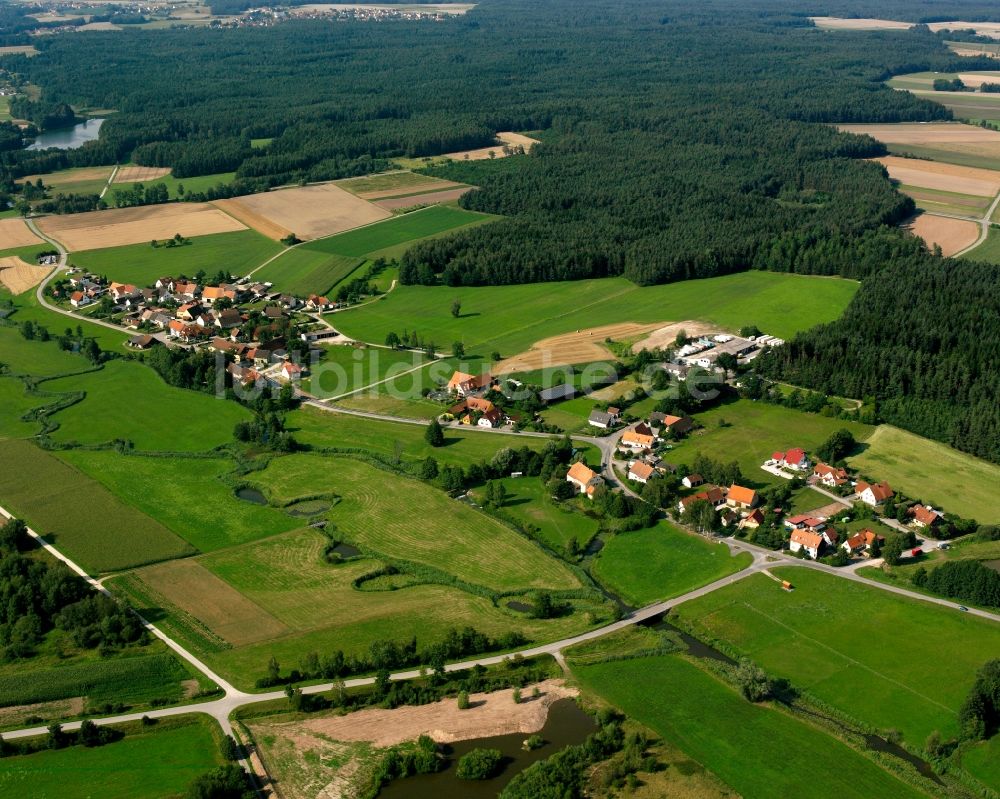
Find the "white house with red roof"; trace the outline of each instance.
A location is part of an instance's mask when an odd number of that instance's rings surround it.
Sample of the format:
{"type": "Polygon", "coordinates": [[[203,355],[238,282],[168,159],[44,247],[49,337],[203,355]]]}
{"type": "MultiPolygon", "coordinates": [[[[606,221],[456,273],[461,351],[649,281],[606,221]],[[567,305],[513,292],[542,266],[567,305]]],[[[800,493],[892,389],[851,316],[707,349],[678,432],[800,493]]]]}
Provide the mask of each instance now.
{"type": "Polygon", "coordinates": [[[463,397],[476,393],[488,387],[492,384],[492,376],[488,373],[476,376],[458,371],[454,372],[447,385],[448,391],[455,393],[463,397]]]}
{"type": "Polygon", "coordinates": [[[813,474],[817,481],[828,487],[838,487],[847,484],[849,480],[849,476],[845,469],[833,467],[823,463],[818,463],[813,470],[813,474]]]}
{"type": "Polygon", "coordinates": [[[592,470],[583,462],[575,462],[570,468],[567,473],[566,480],[574,485],[580,493],[586,494],[590,500],[597,486],[601,485],[604,481],[596,472],[592,470]]]}
{"type": "Polygon", "coordinates": [[[940,523],[942,519],[942,514],[935,510],[930,506],[917,505],[910,509],[909,514],[912,518],[912,523],[918,528],[933,527],[940,523]]]}
{"type": "Polygon", "coordinates": [[[805,471],[810,468],[811,463],[805,453],[801,448],[794,448],[783,452],[773,452],[771,459],[773,465],[786,469],[797,471],[805,471]]]}
{"type": "Polygon", "coordinates": [[[820,534],[806,530],[794,530],[791,535],[789,545],[792,552],[798,552],[803,550],[814,560],[818,558],[821,549],[824,543],[824,539],[820,534]]]}
{"type": "Polygon", "coordinates": [[[857,482],[857,490],[859,499],[866,504],[874,507],[892,497],[894,493],[888,483],[884,481],[876,484],[871,484],[861,481],[857,482]]]}

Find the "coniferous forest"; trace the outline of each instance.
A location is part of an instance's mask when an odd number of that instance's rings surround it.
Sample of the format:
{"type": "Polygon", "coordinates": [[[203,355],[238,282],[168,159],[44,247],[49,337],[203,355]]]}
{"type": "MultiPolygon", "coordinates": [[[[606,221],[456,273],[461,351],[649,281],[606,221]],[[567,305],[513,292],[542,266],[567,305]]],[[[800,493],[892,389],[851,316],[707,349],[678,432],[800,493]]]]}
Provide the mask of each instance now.
{"type": "Polygon", "coordinates": [[[757,269],[850,277],[864,282],[843,320],[805,334],[762,364],[764,370],[812,388],[877,399],[884,419],[993,460],[1000,460],[1000,356],[1000,305],[996,267],[945,262],[893,227],[914,212],[912,201],[895,191],[881,167],[863,160],[886,152],[874,139],[837,133],[828,123],[950,120],[948,109],[882,84],[895,73],[995,68],[991,60],[955,57],[925,25],[904,31],[826,33],[813,27],[808,15],[876,16],[915,21],[998,18],[993,3],[875,0],[741,0],[608,2],[604,0],[486,0],[466,15],[436,23],[296,21],[261,29],[123,31],[39,38],[40,56],[8,58],[4,64],[43,89],[37,107],[20,109],[38,121],[66,106],[118,109],[103,126],[99,141],[75,151],[0,152],[4,180],[60,168],[121,161],[172,167],[177,178],[235,170],[234,192],[251,192],[294,181],[333,179],[387,168],[393,157],[433,155],[492,144],[497,130],[537,131],[542,143],[525,157],[437,166],[431,173],[480,186],[461,201],[469,209],[503,214],[504,220],[415,246],[402,260],[401,282],[485,285],[620,275],[644,285],[757,269]],[[265,147],[251,147],[251,139],[272,139],[265,147]]]}

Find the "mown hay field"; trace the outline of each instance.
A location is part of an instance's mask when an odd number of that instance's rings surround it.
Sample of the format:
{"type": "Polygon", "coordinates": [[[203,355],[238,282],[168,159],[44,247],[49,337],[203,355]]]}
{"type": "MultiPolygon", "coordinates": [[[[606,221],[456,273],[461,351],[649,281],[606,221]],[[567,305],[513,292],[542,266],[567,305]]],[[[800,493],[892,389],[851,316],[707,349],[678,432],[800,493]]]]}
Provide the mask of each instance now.
{"type": "Polygon", "coordinates": [[[14,466],[0,470],[0,494],[4,507],[25,520],[31,527],[91,573],[105,572],[192,554],[193,548],[157,521],[121,501],[99,484],[28,441],[12,439],[0,442],[0,461],[14,466]]]}
{"type": "Polygon", "coordinates": [[[916,159],[909,159],[892,156],[874,159],[887,168],[891,178],[905,185],[947,192],[993,198],[1000,190],[1000,172],[994,170],[973,168],[916,159]]]}
{"type": "Polygon", "coordinates": [[[725,642],[769,671],[859,720],[881,730],[898,729],[908,743],[919,749],[932,731],[938,730],[945,739],[958,733],[958,711],[983,663],[1000,651],[1000,628],[993,622],[925,602],[900,597],[875,587],[800,568],[783,567],[772,570],[776,577],[792,582],[795,591],[787,592],[766,575],[756,575],[678,607],[675,613],[700,634],[725,642]],[[949,652],[948,679],[928,679],[926,657],[928,651],[949,652]],[[843,686],[860,682],[868,688],[864,691],[846,691],[843,686]]]}
{"type": "Polygon", "coordinates": [[[47,246],[45,242],[31,231],[24,220],[16,218],[0,219],[0,251],[40,244],[47,246]]]}
{"type": "Polygon", "coordinates": [[[135,165],[126,165],[119,168],[113,180],[114,183],[147,182],[165,177],[171,173],[170,168],[141,166],[135,165]]]}
{"type": "Polygon", "coordinates": [[[117,209],[48,217],[39,220],[38,226],[47,235],[60,242],[70,251],[101,249],[139,243],[147,243],[154,239],[167,239],[179,234],[187,238],[246,229],[245,225],[211,205],[204,203],[173,203],[170,204],[117,209]]]}
{"type": "Polygon", "coordinates": [[[465,186],[454,189],[409,195],[402,197],[394,197],[376,200],[374,201],[378,206],[387,210],[393,211],[420,206],[451,202],[457,200],[472,188],[465,186]]]}
{"type": "Polygon", "coordinates": [[[74,168],[47,173],[30,175],[20,179],[24,182],[36,183],[39,179],[54,192],[58,192],[82,194],[100,194],[107,184],[113,170],[111,166],[87,167],[74,168]]]}
{"type": "Polygon", "coordinates": [[[981,230],[979,224],[972,221],[941,216],[929,213],[923,213],[905,225],[906,229],[923,240],[929,248],[940,246],[943,256],[949,257],[968,248],[978,240],[981,230]]]}
{"type": "Polygon", "coordinates": [[[46,277],[53,267],[43,266],[32,263],[27,263],[18,256],[0,257],[0,283],[15,296],[33,288],[46,277]]]}
{"type": "Polygon", "coordinates": [[[345,179],[336,182],[337,186],[366,200],[371,200],[457,188],[461,184],[405,170],[396,171],[345,179]]]}
{"type": "Polygon", "coordinates": [[[276,290],[302,296],[311,294],[328,295],[337,284],[346,279],[361,265],[360,258],[332,254],[317,250],[307,244],[290,249],[253,274],[255,280],[271,282],[276,290]]]}

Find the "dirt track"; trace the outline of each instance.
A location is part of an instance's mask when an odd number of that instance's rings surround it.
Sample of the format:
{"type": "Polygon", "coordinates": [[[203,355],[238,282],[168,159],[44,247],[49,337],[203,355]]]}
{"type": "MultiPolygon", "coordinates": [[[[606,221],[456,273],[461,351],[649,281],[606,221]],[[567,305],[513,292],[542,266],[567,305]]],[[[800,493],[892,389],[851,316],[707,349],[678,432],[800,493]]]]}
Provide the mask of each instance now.
{"type": "Polygon", "coordinates": [[[36,244],[44,244],[43,240],[38,237],[31,231],[23,220],[13,218],[0,220],[0,250],[30,246],[36,244]]]}
{"type": "Polygon", "coordinates": [[[15,256],[0,257],[0,281],[12,294],[17,295],[29,290],[41,282],[53,267],[30,264],[15,256]]]}
{"type": "Polygon", "coordinates": [[[874,160],[887,168],[891,177],[905,185],[993,198],[1000,190],[1000,172],[992,170],[960,166],[936,162],[889,156],[874,160]]]}
{"type": "Polygon", "coordinates": [[[942,254],[947,257],[961,251],[976,242],[980,234],[980,225],[975,222],[938,216],[926,213],[921,215],[905,226],[909,231],[923,239],[930,248],[935,244],[939,244],[942,250],[942,254]]]}

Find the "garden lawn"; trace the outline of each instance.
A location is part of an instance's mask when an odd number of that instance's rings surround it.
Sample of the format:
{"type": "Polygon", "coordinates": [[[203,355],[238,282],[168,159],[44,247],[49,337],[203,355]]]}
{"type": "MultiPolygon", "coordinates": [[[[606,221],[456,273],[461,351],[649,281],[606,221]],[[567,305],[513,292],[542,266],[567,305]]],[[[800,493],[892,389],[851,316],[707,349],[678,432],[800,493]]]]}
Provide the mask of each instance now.
{"type": "Polygon", "coordinates": [[[733,331],[751,323],[768,333],[789,339],[794,333],[838,318],[858,288],[856,281],[754,271],[725,276],[642,288],[622,278],[485,287],[444,287],[400,286],[381,300],[338,315],[339,327],[352,338],[381,343],[389,331],[401,332],[403,326],[437,342],[463,341],[468,352],[487,356],[495,349],[507,357],[526,350],[536,341],[559,334],[619,322],[665,322],[700,319],[733,331]],[[457,319],[451,315],[451,302],[458,297],[462,303],[462,314],[457,319]]]}
{"type": "Polygon", "coordinates": [[[70,260],[73,265],[107,276],[109,280],[129,283],[142,287],[152,286],[160,277],[192,276],[203,270],[210,278],[221,268],[239,278],[284,249],[282,245],[251,230],[240,231],[193,237],[187,245],[173,247],[159,246],[155,248],[146,243],[94,250],[73,254],[70,260]]]}
{"type": "Polygon", "coordinates": [[[85,391],[86,398],[51,417],[60,427],[52,435],[55,440],[67,443],[96,444],[121,439],[131,440],[139,450],[180,451],[203,451],[231,441],[235,424],[250,418],[250,413],[235,402],[219,399],[205,393],[169,386],[150,368],[130,361],[112,361],[99,371],[73,377],[55,379],[41,384],[45,391],[85,391]]]}
{"type": "Polygon", "coordinates": [[[112,451],[64,450],[58,456],[104,486],[115,495],[163,524],[200,551],[206,552],[259,539],[300,527],[302,523],[280,510],[240,500],[221,477],[233,470],[234,465],[226,459],[206,458],[124,456],[112,451]]]}
{"type": "Polygon", "coordinates": [[[681,606],[675,611],[679,619],[693,627],[697,634],[716,639],[754,660],[772,674],[789,679],[791,683],[857,719],[882,730],[898,729],[910,745],[920,748],[932,730],[939,730],[945,739],[958,733],[957,713],[983,663],[1000,652],[1000,625],[932,604],[896,596],[880,589],[802,568],[786,567],[771,570],[777,577],[793,582],[794,591],[786,592],[765,575],[756,575],[681,606]],[[947,678],[932,678],[932,652],[948,652],[947,678]],[[848,685],[865,685],[864,691],[845,690],[848,685]]]}
{"type": "Polygon", "coordinates": [[[724,543],[711,543],[703,538],[681,531],[664,520],[653,527],[615,535],[608,540],[592,565],[592,572],[599,581],[630,604],[640,606],[680,595],[746,568],[753,560],[748,552],[733,557],[724,543]]]}
{"type": "Polygon", "coordinates": [[[945,445],[888,425],[881,425],[876,429],[862,452],[849,460],[850,466],[875,479],[888,481],[894,488],[937,508],[985,523],[1000,523],[1000,505],[997,501],[997,488],[1000,484],[1000,466],[979,459],[945,445]]]}
{"type": "MultiPolygon", "coordinates": [[[[334,345],[322,348],[322,362],[310,366],[310,375],[303,380],[302,389],[319,398],[332,398],[357,391],[385,379],[391,379],[428,362],[422,354],[379,347],[358,347],[334,345]]],[[[413,386],[414,377],[410,376],[401,379],[408,390],[413,386]]]]}
{"type": "Polygon", "coordinates": [[[276,290],[303,296],[314,294],[327,295],[334,286],[354,272],[361,263],[361,259],[349,256],[335,255],[314,249],[311,242],[290,249],[254,274],[254,279],[273,283],[276,290]]]}
{"type": "Polygon", "coordinates": [[[631,717],[648,726],[711,771],[746,799],[770,799],[774,797],[809,797],[813,799],[916,797],[925,796],[827,733],[771,707],[747,702],[732,688],[679,655],[666,655],[575,667],[574,672],[584,687],[602,696],[631,717]]]}
{"type": "Polygon", "coordinates": [[[394,560],[412,561],[452,575],[470,583],[502,591],[533,588],[570,589],[579,587],[579,581],[565,565],[505,526],[451,498],[442,491],[410,478],[399,476],[354,459],[303,454],[274,459],[264,471],[251,474],[248,478],[274,501],[290,501],[298,497],[333,493],[342,498],[328,516],[349,542],[394,560]]]}
{"type": "Polygon", "coordinates": [[[350,654],[366,653],[373,640],[407,641],[416,634],[419,647],[441,639],[449,628],[471,626],[493,636],[516,629],[534,641],[556,640],[611,619],[610,608],[592,601],[573,600],[578,612],[551,620],[531,620],[496,606],[490,600],[447,585],[417,584],[407,576],[395,577],[396,590],[357,590],[354,581],[384,566],[382,561],[364,558],[328,565],[321,556],[329,539],[314,529],[303,529],[246,545],[135,572],[109,581],[112,591],[124,593],[133,605],[242,688],[251,689],[256,679],[265,675],[267,660],[274,654],[285,671],[296,667],[307,652],[331,653],[339,648],[350,654]],[[155,579],[155,572],[169,567],[168,579],[155,579]]]}
{"type": "Polygon", "coordinates": [[[0,441],[0,460],[6,467],[0,471],[0,504],[25,521],[41,535],[92,574],[193,554],[193,548],[157,521],[121,501],[101,485],[29,441],[23,440],[0,441]]]}
{"type": "Polygon", "coordinates": [[[484,220],[497,218],[447,205],[437,205],[415,211],[312,242],[310,249],[328,253],[359,258],[376,253],[387,248],[425,238],[484,220]]]}
{"type": "Polygon", "coordinates": [[[99,796],[103,799],[165,799],[182,795],[196,777],[220,764],[218,734],[214,721],[204,716],[192,716],[160,722],[158,726],[132,730],[121,740],[101,747],[91,748],[79,746],[3,759],[0,763],[0,792],[8,796],[30,796],[36,799],[88,799],[99,796]]]}
{"type": "Polygon", "coordinates": [[[741,399],[718,405],[694,417],[703,428],[688,435],[663,456],[668,462],[690,464],[699,453],[717,461],[737,461],[747,484],[752,487],[784,482],[781,478],[764,471],[759,466],[775,452],[799,446],[809,452],[820,446],[835,431],[846,427],[857,440],[866,440],[873,430],[870,426],[795,410],[762,402],[741,399]],[[728,426],[719,426],[723,420],[728,426]]]}
{"type": "MultiPolygon", "coordinates": [[[[599,404],[599,400],[586,396],[581,396],[555,404],[541,412],[542,419],[549,424],[554,424],[566,432],[573,433],[587,430],[589,426],[588,420],[591,413],[599,404]]],[[[596,432],[596,427],[590,429],[596,432]]]]}
{"type": "MultiPolygon", "coordinates": [[[[599,525],[597,519],[586,515],[581,509],[580,503],[588,500],[575,500],[559,503],[552,500],[546,487],[539,477],[526,476],[518,478],[506,478],[500,481],[507,492],[502,512],[523,524],[536,529],[534,535],[551,548],[559,552],[565,552],[573,540],[581,551],[597,533],[599,525]]],[[[483,489],[476,489],[472,494],[481,502],[483,489]]]]}

